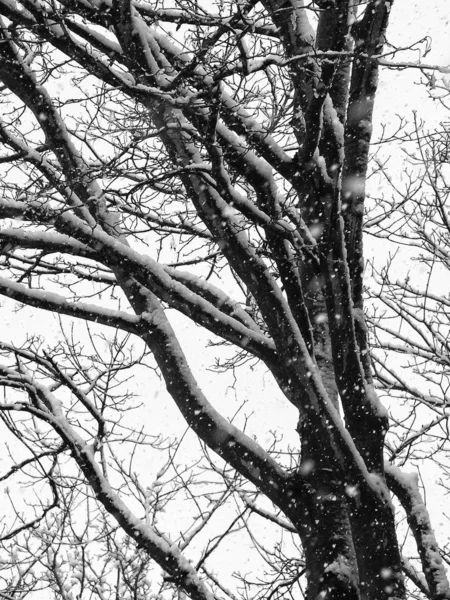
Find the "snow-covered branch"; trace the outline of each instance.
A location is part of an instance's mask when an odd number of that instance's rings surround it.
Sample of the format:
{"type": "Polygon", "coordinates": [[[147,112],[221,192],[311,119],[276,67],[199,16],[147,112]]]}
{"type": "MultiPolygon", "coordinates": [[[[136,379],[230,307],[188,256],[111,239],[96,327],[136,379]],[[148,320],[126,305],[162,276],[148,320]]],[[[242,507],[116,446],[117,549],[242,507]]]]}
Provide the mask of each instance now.
{"type": "Polygon", "coordinates": [[[125,312],[101,307],[97,305],[80,302],[71,302],[61,295],[53,292],[30,288],[24,285],[2,277],[0,277],[0,294],[31,306],[49,311],[55,314],[63,314],[112,327],[119,328],[132,333],[139,333],[142,322],[142,319],[136,315],[131,315],[125,312]]]}
{"type": "Polygon", "coordinates": [[[49,388],[38,382],[25,373],[17,371],[16,378],[23,382],[32,398],[30,403],[35,404],[45,419],[61,437],[70,450],[75,461],[94,491],[97,498],[105,508],[116,520],[132,539],[148,551],[149,555],[171,576],[176,584],[185,589],[188,594],[195,600],[214,600],[214,595],[206,586],[190,563],[181,553],[176,545],[169,542],[158,534],[154,527],[134,515],[128,506],[114,490],[96,462],[92,446],[85,441],[72,426],[64,414],[60,400],[51,392],[49,388]]]}
{"type": "Polygon", "coordinates": [[[428,512],[419,490],[417,474],[405,474],[398,468],[391,465],[386,465],[386,478],[389,486],[401,503],[414,536],[422,564],[424,573],[432,599],[442,600],[450,598],[450,588],[443,562],[440,553],[428,512]]]}

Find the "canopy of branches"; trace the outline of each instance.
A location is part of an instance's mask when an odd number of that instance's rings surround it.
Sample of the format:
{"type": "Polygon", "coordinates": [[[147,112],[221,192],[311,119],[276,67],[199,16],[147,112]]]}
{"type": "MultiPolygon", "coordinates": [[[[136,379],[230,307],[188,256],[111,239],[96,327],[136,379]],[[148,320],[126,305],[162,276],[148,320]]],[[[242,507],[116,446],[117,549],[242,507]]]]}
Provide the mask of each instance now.
{"type": "MultiPolygon", "coordinates": [[[[372,125],[380,68],[408,68],[409,62],[395,62],[400,50],[389,45],[390,0],[149,1],[133,0],[0,0],[0,175],[0,292],[15,324],[22,317],[26,332],[7,331],[0,341],[0,383],[5,391],[0,407],[5,457],[0,476],[8,484],[2,536],[0,597],[98,600],[190,597],[195,600],[304,598],[327,600],[449,599],[446,547],[439,548],[416,474],[403,473],[429,459],[445,487],[448,470],[448,294],[441,291],[449,260],[449,128],[429,133],[418,120],[383,138],[395,152],[405,151],[410,165],[396,181],[380,155],[370,162],[372,125]],[[396,275],[394,262],[363,255],[363,230],[405,256],[416,259],[410,276],[396,275]],[[240,382],[245,379],[254,417],[247,422],[240,382]],[[368,194],[367,176],[384,181],[377,196],[368,194]]],[[[449,90],[432,65],[416,70],[443,111],[449,90]]]]}

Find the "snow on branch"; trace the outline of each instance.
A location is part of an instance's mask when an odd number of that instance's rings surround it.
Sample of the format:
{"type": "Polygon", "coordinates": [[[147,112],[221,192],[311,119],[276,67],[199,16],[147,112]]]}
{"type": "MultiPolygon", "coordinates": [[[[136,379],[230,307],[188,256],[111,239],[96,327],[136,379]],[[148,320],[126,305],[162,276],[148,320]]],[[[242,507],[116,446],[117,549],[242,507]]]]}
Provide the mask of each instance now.
{"type": "Polygon", "coordinates": [[[430,597],[436,600],[450,600],[450,587],[428,512],[419,490],[417,474],[405,474],[397,467],[388,464],[385,468],[386,478],[389,487],[399,500],[406,514],[407,520],[415,538],[423,569],[430,592],[430,597]]]}
{"type": "Polygon", "coordinates": [[[142,336],[155,357],[166,384],[167,389],[176,403],[188,424],[207,445],[244,476],[261,489],[276,503],[281,489],[290,477],[279,464],[253,440],[222,416],[209,402],[197,384],[176,336],[157,298],[149,293],[146,297],[147,311],[141,315],[148,321],[148,332],[142,336]]]}
{"type": "Polygon", "coordinates": [[[148,256],[144,256],[104,232],[98,227],[92,228],[74,215],[63,213],[58,218],[56,228],[69,233],[98,252],[102,252],[103,262],[114,268],[124,268],[144,286],[148,287],[162,299],[181,312],[218,335],[234,343],[242,348],[251,350],[258,356],[273,356],[274,346],[272,341],[260,333],[248,328],[238,320],[223,313],[205,299],[190,290],[184,285],[173,279],[167,271],[158,263],[148,256]]]}
{"type": "Polygon", "coordinates": [[[12,281],[6,278],[0,277],[0,294],[28,305],[55,313],[62,314],[81,319],[94,322],[112,327],[119,328],[132,333],[138,333],[142,322],[141,318],[135,315],[131,315],[123,311],[118,311],[99,306],[92,304],[77,302],[70,302],[64,297],[58,294],[52,292],[28,288],[27,286],[12,281]]]}
{"type": "MultiPolygon", "coordinates": [[[[80,436],[63,413],[62,403],[49,388],[31,377],[31,375],[18,369],[3,369],[6,375],[10,374],[14,379],[22,382],[30,397],[31,404],[34,404],[41,414],[41,418],[45,419],[71,450],[71,455],[90,484],[98,501],[102,504],[109,514],[113,516],[126,533],[140,546],[144,548],[153,559],[169,574],[176,585],[181,587],[195,600],[215,600],[215,596],[205,584],[189,561],[182,554],[177,545],[172,543],[158,534],[155,528],[143,519],[136,517],[128,506],[114,490],[95,459],[93,447],[80,436]]],[[[36,413],[30,405],[30,412],[36,413]]]]}
{"type": "Polygon", "coordinates": [[[173,267],[165,266],[164,269],[173,279],[181,283],[194,292],[204,298],[220,310],[239,321],[248,328],[258,333],[263,334],[260,328],[242,306],[231,298],[220,289],[209,282],[205,279],[201,278],[190,272],[184,271],[173,267]]]}
{"type": "MultiPolygon", "coordinates": [[[[321,63],[341,63],[346,60],[350,62],[355,58],[360,56],[377,64],[384,67],[394,69],[401,69],[414,68],[426,71],[434,71],[444,74],[450,74],[450,66],[409,61],[391,61],[386,59],[384,54],[376,55],[370,55],[363,53],[359,54],[349,51],[326,51],[312,50],[314,51],[305,52],[289,58],[283,58],[278,55],[269,55],[261,59],[255,59],[248,61],[246,68],[247,73],[255,73],[266,69],[271,66],[286,67],[312,58],[321,63]]],[[[235,74],[243,72],[243,68],[240,64],[220,69],[214,76],[214,80],[222,80],[235,74]]]]}
{"type": "Polygon", "coordinates": [[[42,249],[49,253],[65,253],[91,259],[96,260],[97,254],[89,247],[66,235],[48,231],[39,231],[27,230],[23,228],[6,228],[0,230],[0,242],[9,244],[13,247],[18,247],[30,249],[42,249]]]}

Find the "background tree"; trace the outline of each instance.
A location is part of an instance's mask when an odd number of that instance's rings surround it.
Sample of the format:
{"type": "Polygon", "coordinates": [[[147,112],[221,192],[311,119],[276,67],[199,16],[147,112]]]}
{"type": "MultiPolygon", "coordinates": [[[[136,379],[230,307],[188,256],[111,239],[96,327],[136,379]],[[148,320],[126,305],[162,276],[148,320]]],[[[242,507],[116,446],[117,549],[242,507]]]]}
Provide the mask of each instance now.
{"type": "Polygon", "coordinates": [[[93,326],[89,337],[75,329],[50,348],[43,338],[2,344],[1,382],[7,391],[1,407],[5,428],[26,448],[26,456],[13,461],[5,477],[20,471],[33,482],[41,504],[34,515],[17,510],[15,525],[3,538],[20,540],[6,569],[10,575],[4,597],[23,597],[45,581],[57,597],[168,594],[175,588],[195,599],[254,594],[255,583],[244,578],[238,593],[206,567],[207,558],[227,536],[243,528],[258,549],[248,516],[255,512],[292,536],[292,542],[260,551],[273,570],[257,594],[279,598],[307,579],[306,598],[405,599],[404,570],[428,598],[450,598],[450,591],[430,521],[415,478],[384,464],[383,450],[390,419],[375,390],[363,303],[363,217],[373,109],[391,5],[388,0],[314,2],[280,1],[225,3],[145,3],[116,0],[112,2],[1,0],[0,78],[3,85],[1,232],[4,277],[0,279],[0,293],[25,305],[118,330],[112,339],[93,326]],[[264,447],[218,411],[201,390],[185,352],[197,353],[196,345],[181,343],[178,313],[207,331],[218,348],[219,369],[262,363],[298,415],[298,446],[286,458],[271,441],[264,447]],[[205,455],[195,475],[180,470],[174,445],[125,421],[135,402],[127,389],[127,376],[155,367],[187,424],[203,444],[205,455]],[[168,463],[147,489],[114,449],[120,444],[168,453],[168,463]],[[417,543],[423,577],[403,559],[388,484],[402,504],[417,543]],[[233,497],[237,505],[231,525],[193,562],[188,545],[221,509],[228,511],[233,497]],[[189,524],[180,519],[176,543],[157,522],[159,513],[184,493],[195,511],[189,524]],[[72,513],[82,503],[92,527],[83,530],[72,513]],[[152,588],[151,573],[155,563],[166,573],[152,588]],[[68,542],[72,548],[70,557],[61,550],[68,542]],[[30,558],[18,562],[19,549],[30,558]]]}

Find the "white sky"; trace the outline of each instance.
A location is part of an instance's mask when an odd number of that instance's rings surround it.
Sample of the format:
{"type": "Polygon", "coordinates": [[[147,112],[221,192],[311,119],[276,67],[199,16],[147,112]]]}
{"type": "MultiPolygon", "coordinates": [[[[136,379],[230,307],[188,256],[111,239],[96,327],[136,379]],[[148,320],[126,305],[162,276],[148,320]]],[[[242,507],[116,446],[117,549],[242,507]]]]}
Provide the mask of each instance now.
{"type": "MultiPolygon", "coordinates": [[[[394,62],[409,61],[417,63],[421,57],[424,63],[450,67],[450,51],[449,34],[450,6],[447,0],[394,0],[388,32],[388,42],[397,47],[408,47],[428,37],[431,42],[431,51],[424,57],[427,46],[426,40],[416,46],[414,50],[399,53],[397,57],[388,58],[394,62]]],[[[427,94],[423,87],[416,84],[421,80],[420,72],[416,69],[409,69],[401,71],[391,71],[387,69],[382,69],[378,96],[376,102],[377,118],[388,123],[396,113],[406,116],[416,110],[426,113],[426,118],[434,120],[437,116],[433,110],[427,110],[423,102],[427,98],[427,94]]]]}

